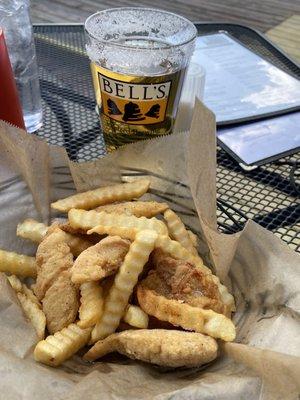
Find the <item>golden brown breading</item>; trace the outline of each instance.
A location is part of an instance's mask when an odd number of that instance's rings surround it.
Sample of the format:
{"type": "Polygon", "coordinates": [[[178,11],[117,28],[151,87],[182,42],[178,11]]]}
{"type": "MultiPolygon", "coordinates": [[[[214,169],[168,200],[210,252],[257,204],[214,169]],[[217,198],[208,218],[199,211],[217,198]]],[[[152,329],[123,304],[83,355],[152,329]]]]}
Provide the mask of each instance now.
{"type": "Polygon", "coordinates": [[[140,283],[137,288],[137,296],[140,307],[149,315],[151,315],[162,321],[166,321],[176,326],[180,326],[184,329],[206,334],[215,338],[219,338],[225,341],[234,341],[236,333],[234,325],[231,320],[221,313],[217,313],[213,310],[189,305],[182,300],[177,300],[164,296],[167,291],[167,287],[158,276],[156,271],[152,271],[145,280],[140,283]]]}
{"type": "Polygon", "coordinates": [[[37,261],[37,280],[34,289],[36,295],[42,302],[43,310],[46,316],[47,323],[47,327],[50,333],[58,331],[70,324],[76,319],[79,305],[78,300],[78,288],[71,282],[70,275],[70,270],[73,264],[73,257],[70,248],[66,242],[68,239],[66,233],[61,230],[56,223],[49,228],[45,237],[42,241],[38,248],[36,257],[37,261]]]}
{"type": "MultiPolygon", "coordinates": [[[[67,228],[66,230],[62,229],[69,224],[58,223],[60,222],[55,222],[48,228],[47,233],[48,235],[55,231],[60,233],[61,237],[61,241],[67,244],[70,248],[72,254],[76,257],[83,251],[94,244],[93,238],[87,235],[86,236],[86,232],[76,232],[75,230],[73,233],[71,228],[69,233],[67,228]]],[[[96,243],[100,240],[98,235],[96,243]]]]}
{"type": "Polygon", "coordinates": [[[86,230],[78,228],[74,228],[69,224],[71,223],[67,222],[59,225],[60,229],[67,233],[74,234],[80,234],[84,235],[86,234],[86,230]]]}
{"type": "Polygon", "coordinates": [[[129,330],[113,334],[103,340],[98,341],[85,355],[84,358],[91,361],[104,356],[109,353],[116,351],[133,359],[137,359],[162,366],[173,367],[196,367],[214,360],[217,356],[217,343],[213,338],[197,333],[172,330],[156,329],[153,330],[142,329],[138,330],[129,330]]]}
{"type": "Polygon", "coordinates": [[[42,299],[43,310],[46,316],[47,324],[47,328],[50,334],[52,334],[63,329],[71,323],[75,321],[79,307],[78,296],[78,288],[70,281],[70,271],[63,271],[57,278],[47,291],[43,300],[42,299]]]}
{"type": "Polygon", "coordinates": [[[38,247],[36,255],[37,267],[37,279],[33,290],[40,301],[42,299],[47,291],[61,273],[66,270],[72,267],[73,263],[73,258],[69,246],[63,242],[62,237],[64,237],[63,233],[57,226],[53,228],[50,227],[46,236],[38,247]]]}
{"type": "Polygon", "coordinates": [[[71,278],[74,283],[84,283],[84,282],[100,280],[115,273],[121,265],[130,246],[130,241],[119,237],[120,236],[111,236],[103,239],[95,245],[87,249],[78,256],[72,268],[72,276],[71,278]]]}
{"type": "Polygon", "coordinates": [[[211,309],[219,313],[228,314],[228,307],[222,302],[217,285],[213,282],[211,274],[206,274],[201,270],[195,267],[195,265],[185,261],[174,259],[160,249],[156,249],[151,256],[151,261],[158,275],[152,288],[150,279],[148,283],[149,288],[156,290],[167,298],[179,300],[191,305],[207,309],[211,309]]]}
{"type": "Polygon", "coordinates": [[[150,218],[155,216],[158,214],[163,212],[168,209],[168,204],[164,203],[161,203],[153,201],[134,201],[126,202],[106,205],[100,206],[95,209],[97,211],[104,211],[109,213],[122,214],[133,215],[137,217],[146,216],[144,217],[150,218]]]}
{"type": "MultiPolygon", "coordinates": [[[[79,228],[73,228],[68,222],[63,224],[59,224],[59,228],[64,231],[64,232],[75,236],[76,237],[81,238],[85,241],[87,241],[90,243],[88,247],[87,245],[86,248],[92,246],[92,245],[97,243],[107,235],[100,235],[96,233],[95,233],[88,235],[86,230],[79,228]]],[[[82,249],[82,251],[77,254],[73,253],[76,258],[81,252],[85,250],[86,249],[82,249]]]]}
{"type": "MultiPolygon", "coordinates": [[[[149,316],[149,322],[148,329],[159,329],[176,330],[180,330],[180,327],[177,327],[171,324],[166,321],[162,321],[158,319],[153,316],[149,316]]],[[[128,327],[127,329],[129,329],[128,327]]],[[[138,304],[138,301],[137,302],[138,304]]]]}

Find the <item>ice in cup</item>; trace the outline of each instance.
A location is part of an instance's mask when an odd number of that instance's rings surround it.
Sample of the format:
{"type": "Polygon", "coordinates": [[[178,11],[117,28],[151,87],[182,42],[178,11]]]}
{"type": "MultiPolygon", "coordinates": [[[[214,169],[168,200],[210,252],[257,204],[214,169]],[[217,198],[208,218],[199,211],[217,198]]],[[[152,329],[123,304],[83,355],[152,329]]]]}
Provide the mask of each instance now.
{"type": "Polygon", "coordinates": [[[196,27],[188,20],[178,15],[157,9],[128,7],[105,10],[92,15],[85,21],[85,28],[87,40],[86,50],[91,61],[93,79],[102,128],[107,148],[109,151],[127,143],[172,133],[182,86],[187,66],[191,57],[197,32],[196,27]]]}

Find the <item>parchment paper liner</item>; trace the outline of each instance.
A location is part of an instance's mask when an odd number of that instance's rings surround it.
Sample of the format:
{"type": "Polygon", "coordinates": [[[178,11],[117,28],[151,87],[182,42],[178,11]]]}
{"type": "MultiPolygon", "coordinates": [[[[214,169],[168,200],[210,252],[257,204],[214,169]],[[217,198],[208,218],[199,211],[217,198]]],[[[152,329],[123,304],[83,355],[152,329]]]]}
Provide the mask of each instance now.
{"type": "Polygon", "coordinates": [[[64,149],[49,145],[35,137],[0,121],[0,218],[1,225],[0,248],[33,254],[34,246],[15,237],[15,229],[18,222],[26,217],[36,217],[48,222],[50,198],[54,199],[68,195],[74,191],[73,181],[79,191],[119,181],[122,175],[125,181],[133,176],[150,175],[153,189],[148,197],[168,200],[173,208],[181,213],[184,220],[201,238],[200,249],[207,263],[216,270],[222,281],[231,286],[237,302],[237,311],[234,319],[238,329],[236,343],[221,344],[221,357],[205,369],[165,371],[152,366],[118,357],[91,365],[83,362],[78,355],[56,370],[36,363],[32,359],[32,348],[36,340],[33,329],[23,316],[16,298],[3,275],[0,280],[0,378],[1,396],[6,399],[90,399],[210,399],[279,399],[298,399],[300,389],[299,280],[300,257],[279,239],[256,223],[249,221],[243,231],[234,235],[226,235],[218,232],[216,222],[216,164],[215,121],[212,113],[199,102],[196,105],[190,134],[178,134],[130,145],[104,158],[88,163],[77,164],[70,161],[64,149]],[[27,183],[27,187],[21,178],[20,173],[27,183]]]}

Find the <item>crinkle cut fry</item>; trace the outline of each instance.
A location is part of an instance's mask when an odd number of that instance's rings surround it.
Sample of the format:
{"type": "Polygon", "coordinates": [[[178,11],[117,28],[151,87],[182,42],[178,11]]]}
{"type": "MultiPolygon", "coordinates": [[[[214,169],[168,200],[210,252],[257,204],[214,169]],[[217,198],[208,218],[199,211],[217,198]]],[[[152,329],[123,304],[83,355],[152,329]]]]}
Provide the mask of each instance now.
{"type": "Polygon", "coordinates": [[[27,219],[17,225],[17,233],[16,231],[17,236],[30,240],[37,243],[40,243],[46,234],[48,229],[48,226],[33,219],[27,219]]]}
{"type": "Polygon", "coordinates": [[[147,288],[142,281],[137,288],[138,303],[146,313],[155,317],[160,320],[168,322],[176,326],[180,326],[187,330],[191,330],[224,340],[225,341],[233,341],[235,338],[235,327],[232,321],[222,314],[219,314],[211,310],[207,310],[191,306],[172,299],[168,299],[158,294],[153,290],[147,288]]]}
{"type": "Polygon", "coordinates": [[[7,276],[7,278],[14,291],[16,292],[17,296],[25,314],[30,321],[34,327],[40,340],[44,338],[45,329],[46,325],[46,317],[41,309],[41,305],[37,298],[34,294],[31,289],[28,288],[25,284],[20,281],[18,277],[14,275],[7,276]]]}
{"type": "Polygon", "coordinates": [[[164,252],[169,253],[172,257],[186,261],[192,263],[197,267],[207,274],[211,274],[212,273],[210,269],[204,265],[202,260],[198,255],[197,257],[192,254],[178,242],[169,238],[168,236],[164,235],[159,235],[157,239],[155,244],[155,248],[161,248],[164,252]]]}
{"type": "Polygon", "coordinates": [[[130,200],[141,197],[145,193],[146,193],[150,185],[150,181],[147,179],[139,179],[132,182],[103,187],[74,195],[57,201],[51,204],[51,207],[59,211],[66,212],[73,208],[84,209],[88,210],[98,206],[119,201],[123,201],[130,200]]]}
{"type": "Polygon", "coordinates": [[[49,336],[44,340],[40,341],[37,345],[34,351],[34,357],[36,361],[43,363],[50,366],[59,366],[66,360],[76,353],[79,349],[86,345],[89,340],[90,336],[91,328],[82,329],[78,325],[74,324],[70,324],[69,326],[54,334],[49,336]]]}
{"type": "Polygon", "coordinates": [[[134,241],[131,245],[129,250],[116,276],[113,284],[110,289],[104,305],[104,311],[101,319],[92,332],[91,343],[93,343],[100,339],[105,337],[114,332],[118,326],[121,319],[124,314],[126,306],[134,287],[138,281],[138,277],[142,271],[144,266],[148,260],[150,254],[154,247],[154,244],[157,237],[157,233],[153,231],[148,230],[138,232],[134,241]]]}
{"type": "Polygon", "coordinates": [[[133,359],[137,359],[154,364],[169,367],[194,367],[202,365],[211,361],[217,357],[217,352],[218,346],[216,341],[211,337],[197,333],[162,329],[143,329],[139,330],[129,330],[113,334],[103,340],[99,340],[84,356],[85,360],[93,361],[109,353],[116,351],[133,359]]]}
{"type": "Polygon", "coordinates": [[[97,212],[104,211],[110,213],[133,215],[137,217],[141,217],[143,216],[149,218],[156,216],[158,214],[162,213],[168,209],[168,204],[152,201],[129,201],[131,202],[126,202],[106,205],[100,206],[95,209],[97,212]]]}
{"type": "Polygon", "coordinates": [[[21,293],[23,294],[39,307],[41,310],[42,306],[38,299],[30,288],[25,284],[20,281],[18,277],[14,275],[9,275],[11,276],[7,276],[7,278],[9,281],[12,287],[17,293],[21,293]]]}
{"type": "Polygon", "coordinates": [[[39,306],[23,293],[21,292],[17,292],[17,296],[19,300],[25,314],[32,324],[36,331],[37,335],[39,339],[40,340],[44,338],[46,325],[46,318],[44,313],[39,307],[39,306]]]}
{"type": "Polygon", "coordinates": [[[90,230],[87,231],[87,234],[91,234],[96,233],[100,235],[119,236],[125,239],[128,239],[133,241],[135,239],[136,235],[139,231],[139,229],[135,228],[131,228],[115,226],[99,225],[94,228],[90,230]]]}
{"type": "Polygon", "coordinates": [[[189,230],[186,231],[188,232],[191,242],[195,248],[197,247],[197,243],[198,239],[196,234],[189,230]]]}
{"type": "Polygon", "coordinates": [[[185,248],[197,257],[198,254],[192,242],[189,234],[185,227],[185,226],[179,217],[173,210],[169,209],[164,213],[164,219],[166,220],[167,224],[171,237],[172,237],[177,241],[185,248]]]}
{"type": "Polygon", "coordinates": [[[36,278],[37,268],[35,258],[36,257],[32,257],[3,250],[0,249],[0,271],[24,277],[29,277],[36,278]]]}
{"type": "Polygon", "coordinates": [[[126,309],[123,319],[123,321],[130,325],[131,326],[137,328],[144,329],[148,327],[149,319],[148,315],[138,306],[129,304],[126,309]]]}
{"type": "Polygon", "coordinates": [[[81,304],[79,310],[79,318],[78,325],[82,328],[92,327],[93,326],[100,321],[103,312],[104,298],[103,293],[103,289],[98,282],[85,282],[80,287],[80,292],[81,296],[80,300],[81,304]]]}
{"type": "Polygon", "coordinates": [[[92,210],[88,211],[76,209],[71,209],[68,214],[69,222],[72,227],[89,230],[89,234],[94,232],[98,233],[97,227],[112,228],[125,228],[129,230],[133,230],[135,235],[139,230],[153,230],[160,234],[167,234],[167,228],[163,222],[153,217],[154,218],[149,219],[145,217],[139,217],[103,212],[105,211],[99,212],[92,210]]]}

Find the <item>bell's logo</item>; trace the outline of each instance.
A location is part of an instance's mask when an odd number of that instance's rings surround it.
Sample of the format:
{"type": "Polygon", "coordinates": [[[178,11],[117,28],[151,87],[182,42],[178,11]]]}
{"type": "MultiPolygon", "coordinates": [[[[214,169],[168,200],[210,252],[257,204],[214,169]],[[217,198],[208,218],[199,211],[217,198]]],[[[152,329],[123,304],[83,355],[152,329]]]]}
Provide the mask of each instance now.
{"type": "Polygon", "coordinates": [[[130,124],[153,124],[164,121],[166,112],[171,85],[171,81],[147,84],[141,83],[129,83],[109,78],[98,72],[99,83],[101,94],[102,110],[104,114],[117,121],[130,124]]]}

